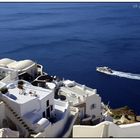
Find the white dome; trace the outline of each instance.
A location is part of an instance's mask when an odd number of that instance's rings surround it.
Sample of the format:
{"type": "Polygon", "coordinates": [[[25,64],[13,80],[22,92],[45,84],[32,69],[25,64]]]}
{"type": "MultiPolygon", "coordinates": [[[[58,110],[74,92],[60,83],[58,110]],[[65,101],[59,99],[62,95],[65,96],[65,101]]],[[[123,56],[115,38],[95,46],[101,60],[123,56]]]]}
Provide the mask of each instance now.
{"type": "Polygon", "coordinates": [[[7,58],[3,58],[5,59],[1,59],[0,62],[0,66],[6,66],[6,65],[11,63],[15,61],[14,60],[7,58]]]}
{"type": "Polygon", "coordinates": [[[11,63],[10,65],[8,65],[9,68],[13,68],[18,70],[22,70],[36,63],[32,62],[34,61],[28,60],[22,60],[24,61],[20,61],[16,63],[12,63],[14,64],[11,63]]]}
{"type": "Polygon", "coordinates": [[[12,68],[16,65],[17,65],[18,62],[16,61],[13,62],[7,65],[7,67],[12,68]]]}
{"type": "Polygon", "coordinates": [[[3,64],[0,64],[0,67],[5,67],[6,69],[7,65],[3,64]]]}

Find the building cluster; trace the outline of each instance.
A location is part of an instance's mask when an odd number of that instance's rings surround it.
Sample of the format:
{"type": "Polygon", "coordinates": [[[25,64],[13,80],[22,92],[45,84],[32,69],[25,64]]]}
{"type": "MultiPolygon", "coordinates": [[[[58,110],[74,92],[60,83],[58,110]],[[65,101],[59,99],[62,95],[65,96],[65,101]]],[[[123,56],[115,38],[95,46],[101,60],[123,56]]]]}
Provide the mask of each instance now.
{"type": "Polygon", "coordinates": [[[33,60],[28,60],[16,61],[8,58],[0,59],[0,129],[0,137],[40,137],[119,137],[119,133],[121,137],[134,136],[138,137],[140,134],[134,129],[138,129],[140,127],[140,123],[137,123],[125,126],[118,126],[112,122],[112,118],[105,111],[105,106],[102,102],[100,97],[96,90],[80,84],[74,81],[61,79],[55,76],[51,76],[43,71],[43,66],[32,61],[33,60]],[[131,131],[132,132],[127,135],[127,131],[131,131]]]}

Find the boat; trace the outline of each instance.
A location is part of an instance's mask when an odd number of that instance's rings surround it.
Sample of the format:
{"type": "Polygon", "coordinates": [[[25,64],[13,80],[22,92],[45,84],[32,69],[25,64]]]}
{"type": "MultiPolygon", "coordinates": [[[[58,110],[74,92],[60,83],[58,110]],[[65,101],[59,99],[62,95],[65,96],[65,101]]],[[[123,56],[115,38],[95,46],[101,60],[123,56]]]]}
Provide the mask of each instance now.
{"type": "Polygon", "coordinates": [[[109,74],[109,75],[113,73],[113,70],[112,72],[111,68],[105,66],[103,67],[96,67],[96,71],[107,74],[109,74]]]}

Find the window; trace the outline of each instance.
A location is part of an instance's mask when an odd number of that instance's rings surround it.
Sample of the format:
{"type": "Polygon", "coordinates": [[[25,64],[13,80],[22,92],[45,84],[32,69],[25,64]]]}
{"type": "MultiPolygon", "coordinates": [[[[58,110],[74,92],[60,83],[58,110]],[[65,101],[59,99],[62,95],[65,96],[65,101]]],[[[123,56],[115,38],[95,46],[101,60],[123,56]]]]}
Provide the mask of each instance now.
{"type": "Polygon", "coordinates": [[[48,99],[46,105],[48,108],[49,104],[49,100],[48,99]]]}
{"type": "Polygon", "coordinates": [[[96,108],[96,104],[92,104],[91,106],[91,110],[92,109],[96,108]]]}
{"type": "Polygon", "coordinates": [[[51,112],[53,109],[53,105],[51,105],[51,112]]]}

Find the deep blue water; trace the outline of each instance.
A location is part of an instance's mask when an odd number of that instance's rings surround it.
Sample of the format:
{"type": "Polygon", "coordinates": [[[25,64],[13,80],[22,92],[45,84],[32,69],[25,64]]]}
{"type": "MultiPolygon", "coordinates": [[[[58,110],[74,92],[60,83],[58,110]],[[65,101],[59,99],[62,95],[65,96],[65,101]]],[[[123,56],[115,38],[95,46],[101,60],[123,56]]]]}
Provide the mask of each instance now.
{"type": "Polygon", "coordinates": [[[140,8],[133,6],[136,3],[0,3],[0,58],[4,58],[7,57],[18,60],[23,59],[32,59],[44,65],[45,69],[49,74],[73,80],[93,88],[97,88],[98,92],[102,98],[102,100],[106,103],[110,102],[110,107],[120,107],[126,105],[132,108],[140,114],[140,81],[101,74],[96,72],[96,66],[108,66],[115,70],[123,71],[140,74],[140,8]]]}

